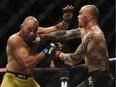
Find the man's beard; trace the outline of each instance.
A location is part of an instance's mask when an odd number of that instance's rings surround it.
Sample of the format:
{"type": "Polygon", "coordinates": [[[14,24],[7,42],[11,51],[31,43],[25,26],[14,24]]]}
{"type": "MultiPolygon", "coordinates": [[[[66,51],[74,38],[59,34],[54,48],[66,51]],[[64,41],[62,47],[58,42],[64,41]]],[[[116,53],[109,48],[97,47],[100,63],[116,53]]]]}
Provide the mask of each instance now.
{"type": "Polygon", "coordinates": [[[24,37],[26,38],[24,38],[26,42],[29,42],[33,40],[31,37],[27,36],[24,37]]]}

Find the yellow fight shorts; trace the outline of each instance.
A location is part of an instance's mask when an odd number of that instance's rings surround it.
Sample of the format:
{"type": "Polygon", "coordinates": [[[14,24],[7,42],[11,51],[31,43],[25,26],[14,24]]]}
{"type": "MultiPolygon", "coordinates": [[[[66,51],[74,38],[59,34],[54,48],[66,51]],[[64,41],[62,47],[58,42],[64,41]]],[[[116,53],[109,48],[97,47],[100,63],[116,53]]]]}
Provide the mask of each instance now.
{"type": "Polygon", "coordinates": [[[13,73],[7,72],[4,74],[3,80],[0,87],[40,87],[40,85],[36,82],[32,76],[27,76],[23,74],[14,73],[12,72],[13,73]]]}

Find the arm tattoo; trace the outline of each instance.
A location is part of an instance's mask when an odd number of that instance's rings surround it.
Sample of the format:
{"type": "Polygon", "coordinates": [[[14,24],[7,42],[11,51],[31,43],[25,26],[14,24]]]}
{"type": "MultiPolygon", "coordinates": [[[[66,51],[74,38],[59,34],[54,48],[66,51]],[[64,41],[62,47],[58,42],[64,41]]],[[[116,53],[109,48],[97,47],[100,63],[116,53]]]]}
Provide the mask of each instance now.
{"type": "Polygon", "coordinates": [[[45,39],[50,40],[60,41],[65,39],[65,37],[64,37],[66,33],[66,31],[64,30],[60,31],[54,32],[46,34],[45,35],[45,39]]]}
{"type": "Polygon", "coordinates": [[[70,57],[72,57],[72,59],[79,61],[81,60],[81,56],[85,54],[87,52],[87,48],[88,44],[91,40],[92,36],[90,33],[85,39],[84,42],[81,43],[74,53],[70,54],[70,57]]]}
{"type": "Polygon", "coordinates": [[[75,29],[71,30],[63,30],[59,31],[46,34],[44,34],[45,38],[45,40],[52,40],[59,41],[72,39],[79,38],[81,36],[80,31],[79,29],[75,29]]]}

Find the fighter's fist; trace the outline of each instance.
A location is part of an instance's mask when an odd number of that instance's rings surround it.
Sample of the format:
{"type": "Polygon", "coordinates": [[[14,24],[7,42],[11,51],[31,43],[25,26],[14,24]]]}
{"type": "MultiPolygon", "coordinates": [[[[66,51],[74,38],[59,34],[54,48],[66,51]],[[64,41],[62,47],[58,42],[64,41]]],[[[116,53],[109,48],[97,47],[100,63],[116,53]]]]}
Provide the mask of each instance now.
{"type": "Polygon", "coordinates": [[[70,65],[76,65],[78,62],[72,58],[71,53],[60,53],[59,58],[64,61],[65,64],[70,65]]]}
{"type": "Polygon", "coordinates": [[[38,35],[38,33],[34,38],[34,40],[33,38],[34,43],[38,43],[42,40],[43,42],[45,38],[45,34],[38,35]]]}
{"type": "Polygon", "coordinates": [[[53,43],[49,43],[51,44],[42,50],[45,55],[47,56],[51,56],[57,58],[59,58],[59,54],[62,52],[58,49],[60,48],[56,48],[58,47],[53,43]]]}
{"type": "Polygon", "coordinates": [[[73,15],[74,9],[75,8],[71,5],[67,5],[67,6],[63,8],[63,14],[64,12],[63,16],[63,20],[68,23],[71,21],[73,15]]]}

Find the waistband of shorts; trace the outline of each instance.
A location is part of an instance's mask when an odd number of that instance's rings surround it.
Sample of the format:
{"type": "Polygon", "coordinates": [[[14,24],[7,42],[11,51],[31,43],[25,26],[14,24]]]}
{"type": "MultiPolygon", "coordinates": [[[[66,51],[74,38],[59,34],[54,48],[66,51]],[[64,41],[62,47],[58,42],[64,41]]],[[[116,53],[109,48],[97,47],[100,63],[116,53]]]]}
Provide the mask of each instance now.
{"type": "Polygon", "coordinates": [[[17,77],[23,79],[29,79],[27,78],[32,77],[32,75],[28,75],[20,73],[9,71],[8,71],[5,73],[10,73],[15,75],[17,77]]]}
{"type": "Polygon", "coordinates": [[[101,70],[96,70],[89,73],[90,76],[95,75],[107,75],[113,78],[112,74],[111,74],[110,70],[106,70],[100,71],[101,70]]]}
{"type": "Polygon", "coordinates": [[[110,70],[106,70],[100,71],[101,70],[96,70],[89,73],[90,76],[97,76],[102,75],[107,76],[111,79],[114,79],[114,77],[111,73],[110,70]]]}
{"type": "Polygon", "coordinates": [[[110,71],[108,70],[99,71],[101,70],[96,70],[91,72],[88,74],[100,73],[100,72],[103,73],[110,73],[110,71]]]}

